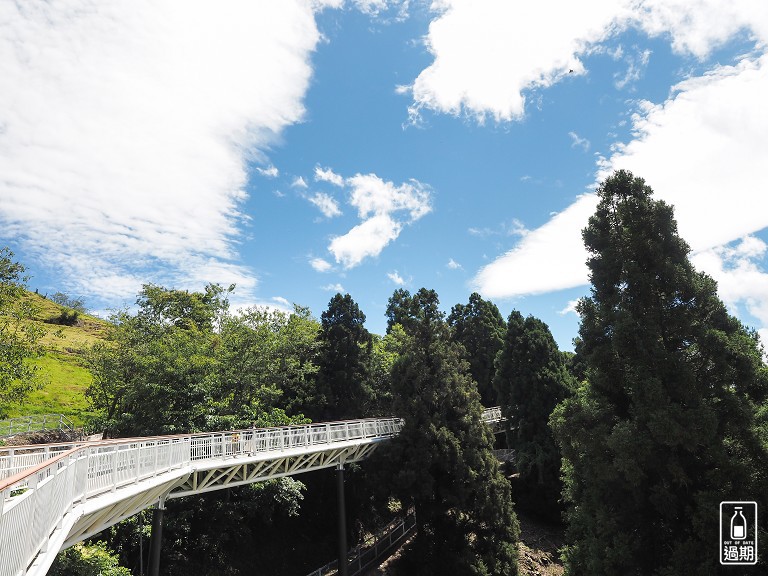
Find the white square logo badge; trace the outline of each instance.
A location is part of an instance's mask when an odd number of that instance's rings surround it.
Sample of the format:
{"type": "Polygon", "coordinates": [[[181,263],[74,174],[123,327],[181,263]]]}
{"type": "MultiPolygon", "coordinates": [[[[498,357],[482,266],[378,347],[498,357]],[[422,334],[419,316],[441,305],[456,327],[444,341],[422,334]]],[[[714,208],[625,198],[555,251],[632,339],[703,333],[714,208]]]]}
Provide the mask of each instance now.
{"type": "Polygon", "coordinates": [[[758,559],[757,524],[757,503],[753,501],[725,501],[720,503],[720,564],[725,565],[755,565],[758,559]]]}

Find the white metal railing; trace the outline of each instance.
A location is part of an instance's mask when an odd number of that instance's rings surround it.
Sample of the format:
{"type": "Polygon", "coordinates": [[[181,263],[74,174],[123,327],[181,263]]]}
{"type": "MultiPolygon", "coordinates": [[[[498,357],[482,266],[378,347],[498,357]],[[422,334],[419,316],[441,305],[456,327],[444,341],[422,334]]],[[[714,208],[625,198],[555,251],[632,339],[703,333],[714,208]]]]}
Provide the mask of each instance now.
{"type": "Polygon", "coordinates": [[[500,405],[495,407],[485,408],[482,415],[483,421],[491,424],[503,421],[500,405]]]}
{"type": "MultiPolygon", "coordinates": [[[[283,427],[200,434],[27,446],[0,449],[0,576],[17,576],[25,573],[38,555],[46,550],[52,535],[68,519],[73,508],[101,495],[170,471],[190,467],[193,462],[221,461],[239,457],[254,457],[260,454],[280,453],[295,449],[299,453],[311,453],[315,446],[370,439],[374,442],[395,436],[403,426],[400,418],[381,418],[283,427]]],[[[483,419],[491,424],[503,421],[500,408],[496,407],[484,410],[483,419]]]]}
{"type": "Polygon", "coordinates": [[[0,438],[26,433],[50,430],[63,430],[69,432],[74,432],[74,424],[68,417],[62,414],[41,414],[0,420],[0,438]]]}
{"type": "MultiPolygon", "coordinates": [[[[62,523],[75,506],[103,494],[157,475],[185,467],[196,461],[223,460],[239,457],[252,457],[262,453],[280,452],[317,446],[369,439],[385,439],[397,434],[402,426],[402,420],[395,418],[383,418],[264,429],[252,429],[216,433],[78,443],[52,457],[49,445],[47,461],[0,480],[0,576],[14,576],[24,573],[40,552],[45,551],[52,534],[62,523]]],[[[44,449],[24,455],[14,454],[15,459],[46,453],[44,449]]]]}

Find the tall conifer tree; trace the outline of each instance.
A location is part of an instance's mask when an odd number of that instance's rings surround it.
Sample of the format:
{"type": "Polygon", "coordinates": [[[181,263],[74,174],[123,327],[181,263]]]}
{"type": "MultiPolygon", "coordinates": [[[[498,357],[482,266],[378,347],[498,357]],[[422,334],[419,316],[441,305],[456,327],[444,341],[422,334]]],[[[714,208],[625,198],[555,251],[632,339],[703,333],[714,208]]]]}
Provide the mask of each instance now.
{"type": "Polygon", "coordinates": [[[438,306],[437,294],[432,290],[421,289],[414,297],[416,314],[405,350],[393,368],[394,410],[406,420],[403,430],[384,450],[388,457],[392,482],[404,501],[414,504],[418,525],[418,532],[414,558],[418,559],[418,574],[452,574],[509,575],[517,573],[517,542],[519,530],[513,507],[509,485],[492,453],[493,433],[482,420],[482,407],[460,346],[451,340],[450,331],[438,306]]]}
{"type": "Polygon", "coordinates": [[[485,300],[477,293],[472,293],[466,305],[458,304],[453,307],[447,321],[454,331],[454,339],[464,346],[471,374],[477,384],[482,403],[486,406],[495,406],[497,402],[497,395],[493,385],[493,380],[495,372],[494,363],[497,354],[502,348],[505,325],[504,321],[496,305],[489,301],[485,300]]]}
{"type": "Polygon", "coordinates": [[[366,317],[349,294],[336,294],[329,303],[328,308],[321,316],[321,327],[319,338],[321,345],[319,380],[320,389],[326,394],[327,403],[322,413],[322,419],[357,418],[363,416],[368,410],[371,394],[368,379],[369,358],[372,352],[372,337],[364,325],[366,317]]]}
{"type": "Polygon", "coordinates": [[[560,472],[560,456],[548,423],[551,414],[556,405],[567,397],[573,387],[573,380],[566,368],[564,355],[560,352],[547,324],[531,316],[524,318],[520,312],[514,310],[509,317],[502,349],[498,356],[495,383],[503,415],[512,423],[512,428],[508,434],[509,446],[515,450],[515,459],[519,473],[520,505],[557,520],[560,516],[559,500],[561,491],[560,472]]]}
{"type": "Polygon", "coordinates": [[[757,338],[728,313],[717,296],[715,281],[694,269],[688,259],[689,248],[678,235],[672,207],[652,198],[651,188],[627,171],[618,171],[598,188],[599,204],[582,235],[589,253],[592,291],[577,307],[582,318],[578,353],[585,359],[587,380],[575,396],[557,407],[551,421],[564,458],[565,497],[572,503],[568,513],[570,545],[565,554],[570,574],[712,574],[718,571],[718,506],[722,500],[757,500],[760,510],[768,510],[768,452],[758,436],[758,409],[768,396],[768,374],[757,338]]]}

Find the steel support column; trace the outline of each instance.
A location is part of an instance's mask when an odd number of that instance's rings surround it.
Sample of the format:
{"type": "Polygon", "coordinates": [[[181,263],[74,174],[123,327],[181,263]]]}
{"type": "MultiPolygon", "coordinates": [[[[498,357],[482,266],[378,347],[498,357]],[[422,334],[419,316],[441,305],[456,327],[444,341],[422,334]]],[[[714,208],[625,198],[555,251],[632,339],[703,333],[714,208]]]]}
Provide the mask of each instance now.
{"type": "Polygon", "coordinates": [[[336,468],[337,484],[338,514],[338,576],[348,576],[347,554],[346,523],[345,498],[344,485],[344,472],[343,463],[339,463],[336,468]]]}
{"type": "Polygon", "coordinates": [[[150,543],[149,576],[159,576],[160,554],[162,543],[163,520],[165,509],[165,502],[162,498],[158,503],[157,507],[153,509],[151,539],[150,543]]]}

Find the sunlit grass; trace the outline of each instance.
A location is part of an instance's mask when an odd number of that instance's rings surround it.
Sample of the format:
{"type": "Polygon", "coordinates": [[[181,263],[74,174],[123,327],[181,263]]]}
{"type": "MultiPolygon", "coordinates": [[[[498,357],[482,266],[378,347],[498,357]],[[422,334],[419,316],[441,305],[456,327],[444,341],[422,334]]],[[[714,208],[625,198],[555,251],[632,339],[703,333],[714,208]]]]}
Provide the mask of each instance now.
{"type": "Polygon", "coordinates": [[[31,394],[22,404],[9,407],[8,416],[13,417],[49,413],[60,413],[69,417],[76,425],[80,425],[90,413],[85,391],[92,381],[91,374],[84,365],[84,354],[91,346],[104,338],[108,329],[108,323],[100,319],[84,314],[79,317],[77,323],[72,326],[62,326],[45,322],[58,317],[61,313],[62,307],[36,294],[30,293],[27,297],[33,301],[38,310],[35,321],[46,329],[46,335],[40,340],[45,350],[45,355],[31,363],[38,368],[43,387],[31,394]]]}

